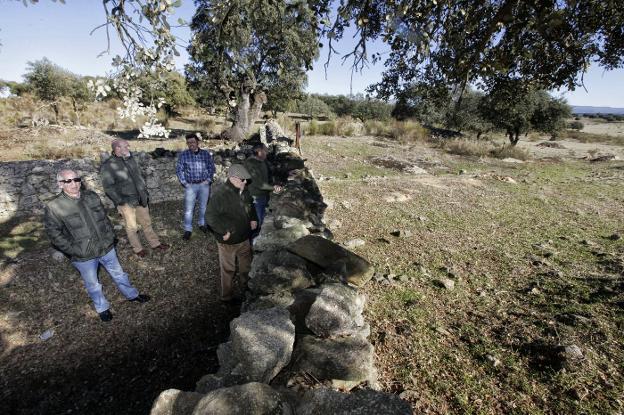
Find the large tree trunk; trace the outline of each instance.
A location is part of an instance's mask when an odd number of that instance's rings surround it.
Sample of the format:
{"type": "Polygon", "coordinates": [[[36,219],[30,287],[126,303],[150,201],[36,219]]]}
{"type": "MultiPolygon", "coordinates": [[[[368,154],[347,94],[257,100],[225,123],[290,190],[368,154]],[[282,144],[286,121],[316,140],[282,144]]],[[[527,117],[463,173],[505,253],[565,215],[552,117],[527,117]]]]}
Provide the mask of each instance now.
{"type": "Polygon", "coordinates": [[[234,115],[234,121],[232,126],[229,130],[227,134],[230,140],[239,142],[246,138],[249,134],[253,132],[253,126],[256,119],[258,119],[262,110],[262,106],[267,102],[266,94],[262,91],[251,92],[241,91],[240,98],[237,104],[236,111],[234,115]]]}

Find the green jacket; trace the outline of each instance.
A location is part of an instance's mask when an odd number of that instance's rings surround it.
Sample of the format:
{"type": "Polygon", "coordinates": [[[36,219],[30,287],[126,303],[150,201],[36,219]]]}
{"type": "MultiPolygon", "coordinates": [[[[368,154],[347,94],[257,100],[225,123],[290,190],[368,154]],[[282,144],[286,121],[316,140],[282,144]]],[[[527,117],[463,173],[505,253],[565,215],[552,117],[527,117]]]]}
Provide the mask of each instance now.
{"type": "Polygon", "coordinates": [[[273,185],[270,184],[269,170],[266,161],[258,159],[254,155],[245,160],[244,165],[247,170],[250,174],[252,178],[248,186],[249,191],[252,196],[269,196],[273,189],[273,185]]]}
{"type": "Polygon", "coordinates": [[[45,208],[44,221],[46,232],[52,244],[62,252],[70,256],[72,261],[84,261],[105,255],[113,247],[115,235],[113,229],[98,195],[91,190],[82,190],[79,199],[72,198],[62,192],[50,201],[45,208]]]}
{"type": "Polygon", "coordinates": [[[126,158],[118,157],[113,154],[107,160],[102,163],[100,170],[101,181],[106,194],[113,202],[115,206],[127,204],[134,206],[140,205],[143,206],[148,206],[149,196],[146,184],[136,160],[132,155],[126,158]]]}
{"type": "Polygon", "coordinates": [[[206,218],[209,225],[213,230],[216,236],[217,242],[225,244],[237,244],[249,239],[251,232],[250,221],[257,221],[257,217],[252,198],[247,189],[241,192],[227,180],[226,182],[217,186],[211,196],[207,207],[206,218]],[[223,241],[223,236],[229,231],[231,235],[227,241],[223,241]]]}

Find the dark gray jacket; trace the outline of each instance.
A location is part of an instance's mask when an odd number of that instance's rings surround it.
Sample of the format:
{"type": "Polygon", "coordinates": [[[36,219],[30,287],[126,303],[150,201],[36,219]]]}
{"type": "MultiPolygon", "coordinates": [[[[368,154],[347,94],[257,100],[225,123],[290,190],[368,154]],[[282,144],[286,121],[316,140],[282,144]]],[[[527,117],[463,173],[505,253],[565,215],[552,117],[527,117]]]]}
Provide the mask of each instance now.
{"type": "Polygon", "coordinates": [[[149,196],[146,184],[136,160],[131,154],[128,158],[118,157],[113,154],[107,160],[102,163],[100,170],[101,181],[106,194],[113,202],[115,206],[127,204],[134,206],[140,205],[147,207],[149,200],[149,196]]]}
{"type": "Polygon", "coordinates": [[[216,235],[217,242],[224,244],[237,244],[249,239],[251,232],[250,222],[258,220],[251,196],[246,188],[242,193],[228,181],[217,186],[210,197],[206,214],[206,220],[216,235]],[[223,236],[228,232],[232,233],[230,237],[227,241],[223,241],[223,236]]]}
{"type": "Polygon", "coordinates": [[[113,229],[98,195],[91,190],[82,190],[79,199],[72,198],[62,192],[49,202],[45,208],[44,225],[48,236],[54,246],[62,252],[70,256],[72,261],[83,261],[102,256],[113,248],[115,235],[113,229]]]}

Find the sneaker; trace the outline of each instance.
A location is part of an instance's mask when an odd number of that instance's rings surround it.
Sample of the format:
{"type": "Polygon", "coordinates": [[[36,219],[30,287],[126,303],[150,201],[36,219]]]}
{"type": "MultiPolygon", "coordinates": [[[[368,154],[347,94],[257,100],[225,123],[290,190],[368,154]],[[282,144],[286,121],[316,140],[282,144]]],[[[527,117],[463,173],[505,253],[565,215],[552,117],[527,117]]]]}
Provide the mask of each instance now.
{"type": "Polygon", "coordinates": [[[154,250],[165,251],[169,249],[169,245],[164,243],[161,243],[161,244],[153,248],[154,250]]]}
{"type": "Polygon", "coordinates": [[[190,240],[192,232],[188,231],[185,231],[182,238],[186,241],[190,240]]]}
{"type": "Polygon", "coordinates": [[[147,255],[147,252],[145,250],[141,250],[141,251],[135,253],[138,257],[143,258],[147,255]]]}
{"type": "Polygon", "coordinates": [[[149,301],[151,297],[147,295],[143,294],[140,294],[135,298],[128,300],[132,302],[145,303],[149,301]]]}
{"type": "Polygon", "coordinates": [[[203,225],[199,226],[199,229],[204,233],[208,233],[209,231],[209,229],[207,225],[203,225]]]}
{"type": "Polygon", "coordinates": [[[111,310],[106,310],[104,311],[99,313],[99,316],[102,322],[108,322],[112,320],[113,318],[113,314],[109,311],[111,310]]]}

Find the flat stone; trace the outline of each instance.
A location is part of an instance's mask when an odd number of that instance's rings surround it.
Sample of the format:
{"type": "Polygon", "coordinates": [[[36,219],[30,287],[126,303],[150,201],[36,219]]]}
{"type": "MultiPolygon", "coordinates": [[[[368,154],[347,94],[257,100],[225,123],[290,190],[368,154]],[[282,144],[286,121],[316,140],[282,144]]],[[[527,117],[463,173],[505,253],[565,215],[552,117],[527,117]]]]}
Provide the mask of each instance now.
{"type": "Polygon", "coordinates": [[[254,240],[253,249],[257,251],[263,251],[279,247],[284,246],[297,240],[300,238],[310,234],[309,230],[303,224],[299,224],[290,227],[276,230],[272,232],[262,233],[254,240]]]}
{"type": "Polygon", "coordinates": [[[169,389],[160,393],[154,402],[149,415],[191,415],[199,402],[204,396],[203,394],[192,392],[186,392],[175,389],[169,389]]]}
{"type": "Polygon", "coordinates": [[[341,262],[344,266],[345,273],[344,277],[346,281],[357,286],[362,286],[371,279],[374,273],[374,269],[367,260],[331,241],[321,237],[313,235],[308,235],[290,244],[286,247],[289,251],[325,269],[329,269],[335,267],[337,262],[341,262]]]}
{"type": "Polygon", "coordinates": [[[252,382],[247,384],[218,389],[211,392],[204,396],[196,405],[193,415],[223,414],[234,415],[263,415],[267,414],[280,415],[291,415],[293,411],[290,405],[281,394],[269,386],[262,383],[252,382]]]}
{"type": "Polygon", "coordinates": [[[360,239],[355,239],[344,242],[344,246],[348,249],[351,249],[356,248],[362,246],[363,246],[367,243],[364,240],[360,239]]]}
{"type": "Polygon", "coordinates": [[[265,272],[255,272],[250,278],[248,282],[249,288],[255,292],[264,294],[307,288],[313,285],[312,275],[305,269],[294,267],[283,266],[279,265],[265,272]]]}
{"type": "Polygon", "coordinates": [[[337,414],[380,415],[410,415],[413,413],[409,404],[395,395],[368,389],[361,389],[351,393],[342,393],[331,389],[321,388],[306,391],[295,410],[297,415],[337,414]]]}
{"type": "Polygon", "coordinates": [[[440,286],[450,291],[451,289],[452,291],[455,287],[455,281],[449,278],[442,278],[435,280],[435,283],[440,286]]]}
{"type": "Polygon", "coordinates": [[[305,319],[306,325],[309,329],[317,335],[323,337],[342,336],[355,334],[361,331],[365,326],[365,321],[362,315],[365,303],[365,296],[357,294],[357,291],[343,284],[329,284],[322,286],[320,293],[316,298],[309,311],[305,319]]]}
{"type": "Polygon", "coordinates": [[[374,347],[362,336],[351,336],[327,339],[323,339],[312,336],[301,336],[298,340],[293,356],[292,372],[296,373],[305,372],[313,376],[320,381],[342,380],[360,383],[365,381],[372,385],[377,385],[377,372],[374,365],[374,347]]]}

